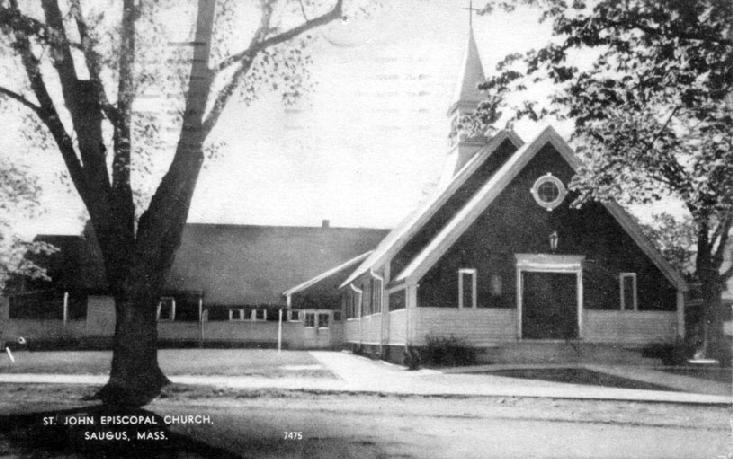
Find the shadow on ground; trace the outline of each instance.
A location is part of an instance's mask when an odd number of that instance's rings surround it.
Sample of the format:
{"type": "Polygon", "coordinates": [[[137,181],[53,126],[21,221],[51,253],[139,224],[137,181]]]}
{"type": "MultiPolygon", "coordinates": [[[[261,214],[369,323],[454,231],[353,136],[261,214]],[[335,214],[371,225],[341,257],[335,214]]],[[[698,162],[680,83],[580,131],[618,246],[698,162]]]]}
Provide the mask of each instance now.
{"type": "Polygon", "coordinates": [[[70,457],[74,458],[135,457],[166,458],[171,457],[218,458],[239,457],[227,451],[178,433],[172,432],[159,415],[143,409],[113,409],[103,406],[93,406],[24,414],[0,415],[0,457],[70,457]],[[128,416],[126,425],[111,424],[109,416],[128,416]],[[133,424],[129,422],[131,418],[142,422],[133,424]]]}

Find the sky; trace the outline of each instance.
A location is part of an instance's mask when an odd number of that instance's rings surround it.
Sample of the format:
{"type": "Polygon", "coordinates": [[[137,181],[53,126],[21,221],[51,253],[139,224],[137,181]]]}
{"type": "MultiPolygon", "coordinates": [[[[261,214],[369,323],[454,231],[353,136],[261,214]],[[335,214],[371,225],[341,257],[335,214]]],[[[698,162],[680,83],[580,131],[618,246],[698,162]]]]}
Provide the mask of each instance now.
{"type": "MultiPolygon", "coordinates": [[[[436,186],[447,150],[448,119],[445,113],[451,104],[467,40],[468,28],[467,0],[403,0],[387,4],[367,17],[333,25],[319,32],[321,38],[313,51],[312,77],[315,88],[293,107],[284,106],[276,94],[266,93],[251,106],[237,103],[229,104],[212,136],[223,145],[217,158],[207,163],[200,176],[188,221],[266,225],[317,226],[327,219],[335,227],[391,228],[404,218],[436,186]]],[[[549,25],[537,25],[537,13],[530,10],[519,10],[511,14],[502,13],[474,18],[475,35],[487,75],[504,55],[542,46],[550,39],[549,25]]],[[[62,166],[59,157],[45,157],[41,174],[45,191],[42,200],[45,213],[28,224],[27,230],[40,233],[76,233],[81,228],[83,209],[76,193],[64,189],[53,180],[62,166]]],[[[515,126],[519,135],[528,141],[545,126],[525,122],[515,126]]],[[[0,139],[0,149],[18,149],[22,140],[7,134],[0,139]]],[[[558,130],[565,136],[570,133],[561,126],[558,130]]]]}

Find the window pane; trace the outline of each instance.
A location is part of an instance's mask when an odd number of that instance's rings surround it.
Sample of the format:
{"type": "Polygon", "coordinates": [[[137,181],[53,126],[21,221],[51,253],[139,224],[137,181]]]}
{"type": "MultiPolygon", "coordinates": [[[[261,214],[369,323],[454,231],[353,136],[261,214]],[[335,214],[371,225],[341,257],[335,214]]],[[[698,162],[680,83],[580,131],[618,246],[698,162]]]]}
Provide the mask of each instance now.
{"type": "Polygon", "coordinates": [[[473,308],[473,291],[472,287],[473,283],[473,274],[469,273],[461,273],[462,279],[462,288],[463,308],[473,308]]]}
{"type": "Polygon", "coordinates": [[[312,313],[306,313],[305,315],[304,326],[307,327],[314,327],[314,314],[312,313]]]}
{"type": "Polygon", "coordinates": [[[329,318],[328,314],[319,314],[318,317],[318,327],[328,327],[329,323],[329,318]]]}
{"type": "Polygon", "coordinates": [[[623,287],[624,301],[625,309],[630,310],[635,309],[634,298],[635,300],[635,279],[631,276],[623,276],[623,287]]]}

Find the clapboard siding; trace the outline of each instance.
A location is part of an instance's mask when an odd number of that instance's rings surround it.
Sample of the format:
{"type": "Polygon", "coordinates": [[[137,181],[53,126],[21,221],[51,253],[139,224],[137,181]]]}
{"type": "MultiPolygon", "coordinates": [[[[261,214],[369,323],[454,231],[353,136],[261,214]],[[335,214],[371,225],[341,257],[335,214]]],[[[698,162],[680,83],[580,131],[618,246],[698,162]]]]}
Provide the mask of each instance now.
{"type": "Polygon", "coordinates": [[[377,313],[361,318],[361,329],[362,335],[361,344],[381,344],[381,328],[382,318],[381,313],[377,313]]]}
{"type": "Polygon", "coordinates": [[[415,344],[420,345],[425,344],[426,335],[441,336],[454,336],[465,339],[469,344],[476,346],[485,346],[499,343],[516,341],[517,334],[516,309],[468,309],[446,308],[428,308],[420,307],[416,311],[415,344]]]}
{"type": "Polygon", "coordinates": [[[344,339],[346,342],[355,343],[377,345],[381,344],[382,317],[381,313],[377,313],[368,316],[355,319],[350,319],[345,322],[344,331],[344,339]]]}
{"type": "Polygon", "coordinates": [[[360,332],[360,319],[356,318],[347,319],[344,323],[344,339],[346,342],[357,343],[359,342],[360,332]]]}
{"type": "Polygon", "coordinates": [[[595,343],[642,344],[665,342],[673,342],[676,335],[676,313],[664,311],[621,311],[585,310],[583,317],[583,337],[584,341],[595,343]]]}
{"type": "Polygon", "coordinates": [[[405,308],[400,310],[392,311],[389,314],[389,345],[402,345],[406,343],[406,312],[405,308]]]}

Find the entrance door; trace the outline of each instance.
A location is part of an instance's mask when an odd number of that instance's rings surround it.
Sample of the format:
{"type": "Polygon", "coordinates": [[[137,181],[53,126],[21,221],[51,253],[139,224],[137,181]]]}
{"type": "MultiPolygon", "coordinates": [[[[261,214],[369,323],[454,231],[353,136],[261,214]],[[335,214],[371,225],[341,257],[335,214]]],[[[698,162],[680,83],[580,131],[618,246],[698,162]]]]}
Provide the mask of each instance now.
{"type": "Polygon", "coordinates": [[[523,297],[522,302],[522,338],[531,339],[567,339],[578,338],[578,323],[577,310],[578,306],[577,293],[577,280],[575,274],[535,272],[522,272],[523,297]]]}
{"type": "Polygon", "coordinates": [[[329,347],[331,343],[330,340],[331,311],[306,310],[304,314],[304,346],[307,348],[314,348],[329,347]]]}

